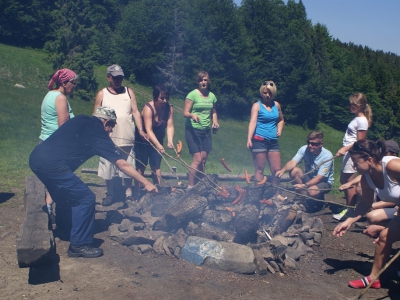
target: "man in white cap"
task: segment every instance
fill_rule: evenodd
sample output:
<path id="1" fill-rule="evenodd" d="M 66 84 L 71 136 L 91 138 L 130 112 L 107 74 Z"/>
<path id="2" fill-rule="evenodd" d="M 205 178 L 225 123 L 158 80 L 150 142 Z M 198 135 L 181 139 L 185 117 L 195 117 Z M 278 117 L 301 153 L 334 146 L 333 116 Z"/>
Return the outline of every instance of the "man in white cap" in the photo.
<path id="1" fill-rule="evenodd" d="M 107 107 L 99 107 L 92 117 L 80 115 L 67 121 L 48 138 L 36 147 L 32 152 L 29 159 L 30 168 L 44 184 L 54 201 L 62 206 L 68 203 L 72 203 L 72 226 L 70 234 L 70 244 L 67 256 L 91 258 L 102 256 L 103 252 L 101 248 L 92 247 L 94 232 L 95 200 L 95 195 L 82 180 L 75 175 L 74 171 L 87 160 L 96 155 L 103 157 L 113 163 L 125 174 L 139 181 L 148 192 L 157 192 L 157 188 L 137 172 L 135 168 L 125 160 L 122 157 L 110 138 L 108 134 L 112 132 L 117 120 L 114 110 Z"/>
<path id="2" fill-rule="evenodd" d="M 135 162 L 133 148 L 135 137 L 135 123 L 138 128 L 139 133 L 146 141 L 148 138 L 147 134 L 143 132 L 141 117 L 139 110 L 138 111 L 135 95 L 132 89 L 122 85 L 124 74 L 123 70 L 118 64 L 113 64 L 107 68 L 107 79 L 109 83 L 108 87 L 104 88 L 97 93 L 94 107 L 94 111 L 101 106 L 106 106 L 114 109 L 118 118 L 118 122 L 110 136 L 115 145 L 122 148 L 121 155 L 135 168 Z M 98 175 L 105 180 L 107 188 L 106 196 L 103 200 L 102 205 L 107 206 L 111 205 L 115 200 L 113 188 L 113 177 L 117 176 L 124 179 L 125 193 L 126 200 L 134 200 L 132 197 L 132 179 L 119 171 L 117 167 L 105 158 L 101 157 L 99 162 Z"/>

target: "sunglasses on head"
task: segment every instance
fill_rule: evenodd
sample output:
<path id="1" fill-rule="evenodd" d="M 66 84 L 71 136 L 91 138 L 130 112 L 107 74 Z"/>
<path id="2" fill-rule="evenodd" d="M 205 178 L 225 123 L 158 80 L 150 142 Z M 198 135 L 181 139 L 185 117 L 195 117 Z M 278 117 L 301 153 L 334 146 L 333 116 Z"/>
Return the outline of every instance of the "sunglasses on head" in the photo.
<path id="1" fill-rule="evenodd" d="M 369 152 L 371 151 L 369 151 L 364 148 L 358 143 L 354 143 L 352 149 L 352 150 L 356 151 L 360 151 L 365 153 L 372 157 L 372 154 Z"/>
<path id="2" fill-rule="evenodd" d="M 268 85 L 272 87 L 274 86 L 274 83 L 271 81 L 267 80 L 265 81 L 264 81 L 262 85 L 264 86 Z"/>
<path id="3" fill-rule="evenodd" d="M 321 145 L 322 142 L 315 142 L 307 141 L 307 145 L 311 145 L 315 147 Z"/>

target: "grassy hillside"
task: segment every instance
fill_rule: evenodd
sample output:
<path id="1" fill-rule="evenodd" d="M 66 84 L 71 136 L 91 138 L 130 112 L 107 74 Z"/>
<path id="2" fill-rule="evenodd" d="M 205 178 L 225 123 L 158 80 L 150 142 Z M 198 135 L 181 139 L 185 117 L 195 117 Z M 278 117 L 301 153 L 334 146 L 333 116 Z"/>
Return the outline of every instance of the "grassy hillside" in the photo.
<path id="1" fill-rule="evenodd" d="M 20 49 L 0 44 L 0 79 L 1 100 L 0 123 L 2 130 L 2 140 L 0 144 L 0 169 L 3 179 L 0 183 L 0 191 L 10 191 L 19 186 L 23 186 L 25 176 L 31 173 L 28 164 L 28 156 L 37 143 L 40 132 L 40 108 L 43 98 L 47 92 L 47 82 L 53 71 L 46 61 L 46 53 L 28 49 Z M 254 168 L 250 152 L 246 150 L 247 122 L 239 122 L 231 119 L 225 120 L 220 119 L 221 128 L 213 138 L 214 149 L 210 154 L 207 169 L 207 173 L 228 173 L 219 162 L 220 158 L 224 157 L 232 169 L 232 174 L 242 174 L 246 168 L 251 174 Z M 304 144 L 309 131 L 297 126 L 286 125 L 280 141 L 282 164 L 291 159 L 299 147 Z M 185 120 L 182 115 L 183 99 L 170 99 L 175 108 L 175 144 L 179 139 L 184 142 L 182 157 L 189 164 L 191 160 L 184 141 L 184 125 Z M 320 123 L 320 128 L 325 134 L 325 147 L 335 153 L 340 146 L 343 133 L 332 129 Z M 75 114 L 92 114 L 93 102 L 86 102 L 72 96 L 69 101 Z M 140 110 L 145 103 L 151 99 L 151 88 L 125 82 L 134 89 Z M 105 74 L 107 67 L 101 66 L 95 70 L 96 77 L 99 84 L 99 88 L 107 85 Z M 98 158 L 94 158 L 85 163 L 84 167 L 97 167 Z M 336 160 L 335 174 L 336 186 L 338 186 L 338 177 L 341 161 Z M 171 165 L 178 167 L 178 172 L 185 172 L 184 168 L 171 161 Z M 14 87 L 15 83 L 22 84 L 25 88 Z M 164 163 L 161 169 L 168 170 Z M 172 149 L 168 152 L 172 155 Z"/>

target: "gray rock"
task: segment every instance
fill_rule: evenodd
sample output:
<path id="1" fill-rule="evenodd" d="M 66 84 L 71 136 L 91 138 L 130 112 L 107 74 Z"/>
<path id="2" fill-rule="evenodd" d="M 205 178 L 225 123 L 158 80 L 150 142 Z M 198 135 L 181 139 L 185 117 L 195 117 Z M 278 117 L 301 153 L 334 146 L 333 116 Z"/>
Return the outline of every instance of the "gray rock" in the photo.
<path id="1" fill-rule="evenodd" d="M 129 208 L 121 210 L 120 211 L 124 218 L 131 220 L 129 221 L 138 222 L 143 222 L 141 215 L 138 213 L 137 213 L 135 209 L 131 207 L 129 207 Z"/>
<path id="2" fill-rule="evenodd" d="M 280 272 L 280 269 L 278 264 L 273 260 L 271 261 L 269 261 L 270 266 L 274 269 L 275 272 Z"/>
<path id="3" fill-rule="evenodd" d="M 118 230 L 122 232 L 126 232 L 128 231 L 131 226 L 132 228 L 132 222 L 128 219 L 123 219 L 121 223 L 118 227 Z"/>
<path id="4" fill-rule="evenodd" d="M 272 253 L 269 246 L 263 246 L 262 248 L 261 246 L 259 250 L 264 259 L 269 260 L 267 261 L 273 260 L 275 256 Z"/>
<path id="5" fill-rule="evenodd" d="M 288 246 L 288 242 L 287 238 L 284 237 L 280 235 L 276 236 L 275 236 L 271 239 L 270 244 L 271 248 L 278 248 L 279 246 L 283 246 L 287 247 Z"/>
<path id="6" fill-rule="evenodd" d="M 306 243 L 306 245 L 312 247 L 310 246 L 314 245 L 314 241 L 311 239 L 312 240 L 307 240 Z"/>
<path id="7" fill-rule="evenodd" d="M 187 237 L 188 237 L 182 228 L 180 228 L 175 234 L 175 235 L 177 238 L 179 247 L 181 248 L 185 245 Z"/>
<path id="8" fill-rule="evenodd" d="M 252 249 L 246 246 L 233 243 L 218 242 L 214 240 L 193 236 L 189 236 L 185 245 L 181 250 L 180 256 L 184 259 L 198 265 L 202 264 L 224 270 L 247 274 L 255 272 L 255 264 L 254 262 L 255 258 Z"/>
<path id="9" fill-rule="evenodd" d="M 135 222 L 132 224 L 134 230 L 136 231 L 143 230 L 147 227 L 146 226 L 145 223 L 141 223 Z"/>
<path id="10" fill-rule="evenodd" d="M 122 232 L 118 230 L 119 224 L 114 224 L 109 227 L 110 234 L 110 238 L 115 241 L 125 246 L 130 246 L 136 244 L 136 245 L 143 244 L 148 244 L 153 245 L 159 236 L 164 232 L 147 230 L 135 232 L 132 227 L 126 232 Z"/>
<path id="11" fill-rule="evenodd" d="M 139 246 L 137 245 L 133 245 L 129 247 L 130 250 L 136 252 L 140 251 L 139 250 Z"/>
<path id="12" fill-rule="evenodd" d="M 141 251 L 142 254 L 148 253 L 152 251 L 153 251 L 153 249 L 151 245 L 147 244 L 142 244 L 138 246 L 138 250 Z"/>
<path id="13" fill-rule="evenodd" d="M 301 234 L 300 232 L 300 237 L 301 237 L 304 243 L 305 243 L 309 240 L 312 240 L 314 237 L 315 233 L 311 232 L 302 232 Z"/>
<path id="14" fill-rule="evenodd" d="M 322 234 L 320 233 L 315 233 L 314 238 L 314 242 L 316 245 L 320 245 L 322 237 Z"/>
<path id="15" fill-rule="evenodd" d="M 292 269 L 293 270 L 298 268 L 297 264 L 294 259 L 287 255 L 286 256 L 286 257 L 284 261 L 284 267 L 290 269 Z"/>
<path id="16" fill-rule="evenodd" d="M 307 246 L 303 243 L 299 243 L 298 247 L 296 249 L 300 251 L 303 251 L 307 253 L 314 253 L 314 250 L 311 248 Z"/>
<path id="17" fill-rule="evenodd" d="M 298 261 L 299 260 L 301 256 L 305 255 L 307 252 L 298 248 L 297 249 L 290 247 L 287 248 L 286 256 L 290 256 L 292 258 L 296 261 Z"/>
<path id="18" fill-rule="evenodd" d="M 321 219 L 316 217 L 311 225 L 311 227 L 310 231 L 313 232 L 322 233 L 324 228 L 324 227 L 323 223 Z"/>

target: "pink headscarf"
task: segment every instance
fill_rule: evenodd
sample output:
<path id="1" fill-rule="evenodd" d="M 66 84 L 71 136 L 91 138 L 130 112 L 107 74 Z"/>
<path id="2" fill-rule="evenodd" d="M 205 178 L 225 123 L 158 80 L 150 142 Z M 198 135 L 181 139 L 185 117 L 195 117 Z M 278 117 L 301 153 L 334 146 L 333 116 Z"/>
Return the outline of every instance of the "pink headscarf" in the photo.
<path id="1" fill-rule="evenodd" d="M 57 71 L 52 77 L 48 84 L 48 89 L 51 90 L 53 89 L 54 82 L 57 86 L 61 85 L 61 84 L 77 78 L 77 77 L 76 73 L 69 69 L 65 68 Z"/>

